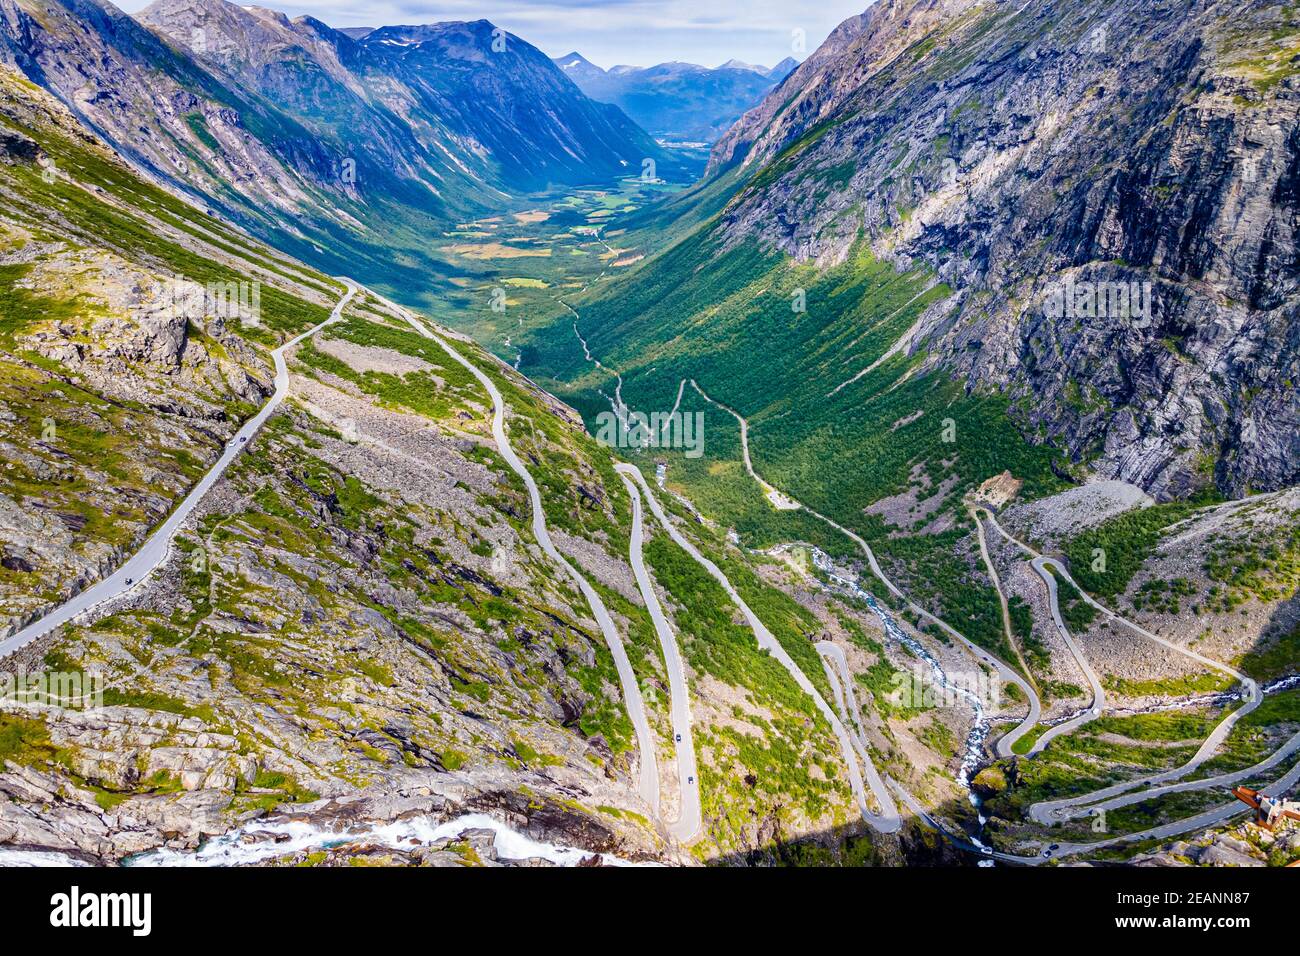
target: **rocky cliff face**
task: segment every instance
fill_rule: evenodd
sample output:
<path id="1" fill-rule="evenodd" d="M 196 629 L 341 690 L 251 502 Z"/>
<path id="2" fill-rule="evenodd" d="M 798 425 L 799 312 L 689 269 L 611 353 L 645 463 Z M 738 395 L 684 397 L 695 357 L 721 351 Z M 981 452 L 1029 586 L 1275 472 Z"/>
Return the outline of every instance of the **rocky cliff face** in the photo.
<path id="1" fill-rule="evenodd" d="M 957 292 L 951 312 L 932 320 L 910 349 L 968 381 L 971 389 L 1008 391 L 1019 399 L 1018 417 L 1027 432 L 1058 444 L 1104 477 L 1135 482 L 1160 497 L 1179 496 L 1212 482 L 1230 496 L 1300 481 L 1300 327 L 1297 323 L 1296 205 L 1300 168 L 1295 66 L 1300 30 L 1294 11 L 1274 3 L 1178 2 L 995 3 L 976 0 L 887 0 L 845 24 L 766 101 L 744 117 L 713 150 L 714 170 L 740 163 L 756 174 L 723 214 L 722 229 L 731 245 L 757 239 L 807 261 L 841 262 L 860 235 L 900 266 L 924 261 Z"/>
<path id="2" fill-rule="evenodd" d="M 293 216 L 308 199 L 308 187 L 328 175 L 331 158 L 307 131 L 273 109 L 223 85 L 185 55 L 174 50 L 120 10 L 93 0 L 3 0 L 0 4 L 0 61 L 15 67 L 29 79 L 53 93 L 89 128 L 145 173 L 225 209 L 243 204 L 268 219 Z M 265 134 L 272 127 L 279 132 L 275 140 Z"/>

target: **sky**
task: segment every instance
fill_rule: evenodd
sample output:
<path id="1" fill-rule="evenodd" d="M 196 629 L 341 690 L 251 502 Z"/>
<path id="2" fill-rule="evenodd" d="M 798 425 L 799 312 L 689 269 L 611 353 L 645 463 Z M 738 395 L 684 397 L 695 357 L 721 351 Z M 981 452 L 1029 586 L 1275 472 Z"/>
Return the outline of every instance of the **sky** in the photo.
<path id="1" fill-rule="evenodd" d="M 488 19 L 555 57 L 575 50 L 603 68 L 621 64 L 644 66 L 675 60 L 716 66 L 730 58 L 770 66 L 790 55 L 801 61 L 844 19 L 862 12 L 872 0 L 283 0 L 260 0 L 259 4 L 293 15 L 310 14 L 334 27 L 432 23 L 437 21 Z M 132 13 L 146 6 L 150 0 L 115 0 L 122 9 Z"/>

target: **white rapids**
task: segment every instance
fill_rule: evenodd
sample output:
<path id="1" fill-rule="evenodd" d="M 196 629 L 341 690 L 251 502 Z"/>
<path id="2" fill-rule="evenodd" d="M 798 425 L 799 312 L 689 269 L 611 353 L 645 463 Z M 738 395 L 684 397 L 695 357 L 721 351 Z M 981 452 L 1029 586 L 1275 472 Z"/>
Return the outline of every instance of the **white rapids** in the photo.
<path id="1" fill-rule="evenodd" d="M 441 840 L 452 839 L 471 829 L 489 829 L 496 834 L 495 847 L 499 858 L 511 860 L 543 859 L 560 866 L 574 866 L 584 859 L 597 855 L 606 865 L 627 866 L 634 864 L 608 854 L 595 854 L 584 850 L 538 842 L 483 814 L 467 814 L 445 822 L 436 822 L 428 818 L 415 818 L 342 831 L 329 829 L 306 821 L 254 822 L 209 841 L 196 850 L 157 849 L 132 858 L 123 865 L 138 867 L 224 867 L 247 866 L 299 852 L 322 850 L 350 844 L 362 843 L 409 851 Z"/>
<path id="2" fill-rule="evenodd" d="M 197 849 L 158 848 L 126 859 L 121 864 L 128 867 L 237 867 L 254 865 L 296 853 L 330 849 L 357 843 L 407 851 L 457 837 L 469 830 L 482 829 L 494 831 L 497 857 L 511 861 L 542 859 L 559 866 L 573 866 L 595 855 L 604 865 L 621 867 L 638 865 L 609 854 L 598 854 L 581 849 L 539 842 L 486 815 L 474 813 L 440 823 L 425 817 L 337 830 L 302 820 L 256 821 L 207 841 Z M 60 867 L 93 865 L 75 856 L 52 850 L 29 850 L 0 848 L 0 867 Z"/>

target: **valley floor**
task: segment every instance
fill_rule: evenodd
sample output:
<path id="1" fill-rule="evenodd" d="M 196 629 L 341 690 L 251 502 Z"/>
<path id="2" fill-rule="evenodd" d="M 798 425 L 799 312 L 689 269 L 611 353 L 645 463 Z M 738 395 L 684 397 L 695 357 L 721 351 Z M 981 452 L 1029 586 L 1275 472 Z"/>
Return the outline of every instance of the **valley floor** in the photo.
<path id="1" fill-rule="evenodd" d="M 752 864 L 1044 863 L 1157 856 L 1162 840 L 1230 822 L 1246 810 L 1227 795 L 1238 784 L 1282 794 L 1300 778 L 1296 586 L 1300 581 L 1300 496 L 1293 490 L 1236 501 L 1156 504 L 1128 487 L 1065 478 L 1049 450 L 1020 440 L 1004 403 L 965 395 L 919 370 L 900 345 L 948 290 L 862 256 L 828 278 L 753 256 L 701 278 L 691 312 L 647 334 L 619 297 L 622 278 L 652 256 L 682 253 L 664 234 L 622 225 L 672 187 L 638 179 L 536 199 L 533 208 L 460 225 L 435 244 L 460 283 L 430 314 L 473 333 L 482 347 L 353 282 L 326 277 L 234 236 L 195 235 L 182 212 L 103 157 L 48 134 L 86 183 L 15 173 L 10 195 L 59 193 L 3 218 L 15 320 L 0 327 L 11 375 L 0 392 L 6 471 L 0 483 L 5 674 L 63 673 L 100 690 L 100 706 L 80 710 L 57 695 L 0 707 L 0 841 L 12 861 L 340 863 L 350 859 L 434 865 L 516 860 Z M 265 280 L 272 324 L 170 321 L 142 291 L 207 260 Z M 823 303 L 849 289 L 855 304 L 766 352 L 753 326 L 786 318 L 791 289 Z M 610 445 L 594 425 L 660 405 L 668 423 L 699 416 L 701 448 L 656 431 Z M 1285 863 L 1300 851 L 1289 838 L 1252 837 L 1244 851 L 1218 835 L 1168 851 L 1180 861 L 1235 854 Z M 700 344 L 707 335 L 733 335 L 753 349 L 741 372 Z M 828 396 L 818 383 L 845 348 L 870 361 Z M 97 249 L 92 226 L 110 209 L 130 251 Z M 765 375 L 803 377 L 784 391 Z M 637 334 L 611 349 L 623 322 Z"/>

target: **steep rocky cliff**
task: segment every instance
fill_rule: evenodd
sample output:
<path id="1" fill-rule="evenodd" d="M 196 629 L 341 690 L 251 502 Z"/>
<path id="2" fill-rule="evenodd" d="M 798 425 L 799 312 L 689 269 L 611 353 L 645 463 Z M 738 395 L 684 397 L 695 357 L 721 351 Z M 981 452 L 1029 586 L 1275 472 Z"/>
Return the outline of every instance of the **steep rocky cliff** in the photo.
<path id="1" fill-rule="evenodd" d="M 1300 326 L 1297 322 L 1298 85 L 1294 57 L 1300 46 L 1300 22 L 1293 7 L 1267 2 L 989 2 L 985 0 L 883 0 L 845 24 L 763 104 L 751 111 L 715 146 L 713 171 L 739 166 L 753 176 L 724 212 L 720 230 L 730 246 L 754 240 L 823 265 L 844 261 L 859 234 L 900 267 L 924 263 L 956 292 L 951 311 L 932 315 L 910 340 L 909 351 L 965 380 L 971 390 L 1008 392 L 1018 400 L 1017 417 L 1025 432 L 1058 445 L 1104 477 L 1133 481 L 1160 497 L 1182 496 L 1211 482 L 1228 495 L 1281 487 L 1300 480 Z"/>

